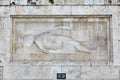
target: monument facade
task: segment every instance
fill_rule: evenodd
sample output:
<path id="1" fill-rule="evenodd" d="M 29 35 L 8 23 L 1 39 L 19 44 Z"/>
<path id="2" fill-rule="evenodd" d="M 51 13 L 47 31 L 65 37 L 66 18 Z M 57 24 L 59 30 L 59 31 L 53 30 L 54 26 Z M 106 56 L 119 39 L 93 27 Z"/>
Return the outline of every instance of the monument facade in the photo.
<path id="1" fill-rule="evenodd" d="M 63 78 L 66 80 L 120 80 L 120 53 L 119 55 L 120 49 L 120 20 L 120 0 L 1 0 L 0 3 L 0 80 L 59 80 L 56 78 Z"/>

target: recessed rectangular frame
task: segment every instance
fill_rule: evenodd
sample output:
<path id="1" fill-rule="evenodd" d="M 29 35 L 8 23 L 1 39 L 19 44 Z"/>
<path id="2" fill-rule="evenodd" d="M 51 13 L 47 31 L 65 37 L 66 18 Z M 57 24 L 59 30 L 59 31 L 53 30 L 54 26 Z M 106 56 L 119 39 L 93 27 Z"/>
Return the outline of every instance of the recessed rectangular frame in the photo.
<path id="1" fill-rule="evenodd" d="M 67 15 L 63 16 L 48 16 L 50 15 L 44 16 L 46 15 L 40 16 L 26 16 L 22 15 L 22 16 L 13 15 L 11 16 L 12 24 L 12 32 L 11 36 L 12 34 L 11 40 L 11 44 L 12 42 L 11 47 L 11 52 L 10 61 L 14 62 L 13 57 L 15 47 L 12 45 L 14 45 L 14 41 L 13 41 L 15 37 L 14 29 L 15 25 L 15 22 L 18 17 L 19 19 L 26 18 L 109 18 L 109 29 L 107 29 L 108 31 L 107 30 L 108 36 L 107 34 L 108 42 L 107 40 L 108 44 L 108 46 L 107 44 L 108 48 L 109 60 L 108 58 L 107 63 L 108 61 L 112 61 L 113 60 L 112 55 L 113 57 L 112 52 L 112 48 L 111 50 L 112 46 L 111 41 L 112 43 L 111 36 L 112 38 L 111 34 L 110 30 L 111 31 L 110 25 L 111 27 L 110 23 L 111 19 L 111 16 L 110 15 L 106 16 L 102 16 L 96 15 L 97 16 L 88 15 L 84 15 L 80 16 L 82 15 L 78 16 L 80 15 L 76 16 L 78 15 L 74 16 L 73 15 L 71 16 Z M 19 20 L 18 19 L 18 21 L 19 21 Z"/>

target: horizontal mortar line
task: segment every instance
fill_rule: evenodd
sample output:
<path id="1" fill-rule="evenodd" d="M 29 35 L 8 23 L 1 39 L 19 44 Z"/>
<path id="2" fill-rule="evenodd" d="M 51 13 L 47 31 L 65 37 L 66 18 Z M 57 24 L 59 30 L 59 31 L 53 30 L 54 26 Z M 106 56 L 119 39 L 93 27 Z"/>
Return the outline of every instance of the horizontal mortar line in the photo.
<path id="1" fill-rule="evenodd" d="M 65 4 L 61 5 L 63 4 L 57 4 L 55 5 L 0 5 L 1 6 L 120 6 L 120 4 L 110 4 L 112 5 L 108 4 L 99 4 L 101 5 L 97 4 L 80 4 L 76 5 L 75 3 L 75 5 L 71 4 L 66 5 L 68 4 L 63 5 Z"/>
<path id="2" fill-rule="evenodd" d="M 72 15 L 10 15 L 10 17 L 15 18 L 27 17 L 32 18 L 37 18 L 35 17 L 40 18 L 45 18 L 43 17 L 47 18 L 45 17 L 50 18 L 52 17 L 56 18 L 60 17 L 63 18 L 67 18 L 80 17 L 93 17 L 91 18 L 98 17 L 105 17 L 109 18 L 113 15 L 107 14 L 109 15 L 74 15 L 70 14 Z"/>

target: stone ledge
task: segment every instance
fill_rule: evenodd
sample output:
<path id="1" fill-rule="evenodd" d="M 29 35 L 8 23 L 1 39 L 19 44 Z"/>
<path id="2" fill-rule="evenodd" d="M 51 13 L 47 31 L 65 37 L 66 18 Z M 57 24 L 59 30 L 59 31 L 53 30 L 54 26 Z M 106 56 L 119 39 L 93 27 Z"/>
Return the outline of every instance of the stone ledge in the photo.
<path id="1" fill-rule="evenodd" d="M 27 67 L 23 66 L 25 67 L 19 66 L 6 66 L 8 67 L 4 67 L 4 72 L 8 73 L 9 74 L 4 74 L 4 79 L 7 80 L 7 79 L 10 80 L 33 80 L 31 79 L 38 80 L 56 80 L 56 74 L 59 73 L 66 73 L 67 77 L 67 79 L 65 80 L 119 80 L 119 68 L 117 67 L 88 67 L 72 66 L 25 66 Z"/>
<path id="2" fill-rule="evenodd" d="M 34 0 L 31 2 L 26 1 L 28 0 L 1 0 L 0 3 L 0 5 L 120 5 L 120 2 L 117 2 L 117 0 L 113 0 L 110 2 L 107 0 L 106 1 L 102 0 L 54 0 L 54 4 L 52 4 L 48 1 L 50 0 L 36 0 L 38 1 Z"/>

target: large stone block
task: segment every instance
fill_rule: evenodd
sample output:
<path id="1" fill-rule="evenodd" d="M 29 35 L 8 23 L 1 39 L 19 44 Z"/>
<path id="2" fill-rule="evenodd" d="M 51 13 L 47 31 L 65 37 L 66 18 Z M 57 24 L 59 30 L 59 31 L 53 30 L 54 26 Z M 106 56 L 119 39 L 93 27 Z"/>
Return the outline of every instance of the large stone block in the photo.
<path id="1" fill-rule="evenodd" d="M 62 73 L 66 73 L 66 79 L 68 80 L 72 80 L 77 79 L 75 80 L 80 80 L 81 76 L 81 68 L 78 66 L 62 66 Z"/>
<path id="2" fill-rule="evenodd" d="M 100 77 L 100 68 L 98 67 L 81 67 L 81 78 L 84 79 L 99 79 Z"/>
<path id="3" fill-rule="evenodd" d="M 97 79 L 97 80 L 101 79 L 110 80 L 108 79 L 113 80 L 119 80 L 119 68 L 115 67 L 117 68 L 111 67 L 82 67 L 81 70 L 81 78 L 85 79 L 83 78 L 88 79 Z"/>
<path id="4" fill-rule="evenodd" d="M 15 65 L 11 65 L 13 66 L 8 66 L 4 68 L 4 72 L 5 76 L 4 74 L 4 80 L 56 80 L 57 78 L 57 73 L 61 73 L 61 66 L 33 66 L 31 65 L 27 66 L 23 65 L 25 66 Z M 8 74 L 5 74 L 6 73 Z"/>
<path id="5" fill-rule="evenodd" d="M 119 68 L 117 67 L 101 67 L 100 70 L 101 78 L 104 79 L 114 79 L 112 80 L 116 79 L 114 80 L 119 80 L 120 76 L 119 75 Z"/>

